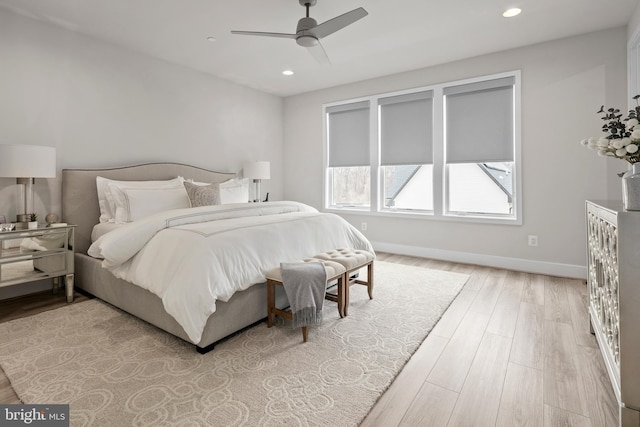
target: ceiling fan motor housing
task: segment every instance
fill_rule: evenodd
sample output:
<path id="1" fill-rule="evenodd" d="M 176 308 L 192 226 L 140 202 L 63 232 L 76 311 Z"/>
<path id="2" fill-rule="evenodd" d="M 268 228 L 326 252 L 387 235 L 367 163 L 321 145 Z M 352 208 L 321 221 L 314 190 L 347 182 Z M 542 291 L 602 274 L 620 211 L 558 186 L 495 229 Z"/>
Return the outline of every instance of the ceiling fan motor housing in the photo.
<path id="1" fill-rule="evenodd" d="M 303 31 L 307 31 L 317 26 L 317 22 L 314 18 L 308 17 L 304 17 L 299 20 L 297 26 L 296 33 L 299 33 Z"/>
<path id="2" fill-rule="evenodd" d="M 317 45 L 319 42 L 317 38 L 307 31 L 309 31 L 317 26 L 317 22 L 314 18 L 308 17 L 304 17 L 299 20 L 297 26 L 296 33 L 299 36 L 295 38 L 298 45 L 306 47 L 311 47 Z"/>

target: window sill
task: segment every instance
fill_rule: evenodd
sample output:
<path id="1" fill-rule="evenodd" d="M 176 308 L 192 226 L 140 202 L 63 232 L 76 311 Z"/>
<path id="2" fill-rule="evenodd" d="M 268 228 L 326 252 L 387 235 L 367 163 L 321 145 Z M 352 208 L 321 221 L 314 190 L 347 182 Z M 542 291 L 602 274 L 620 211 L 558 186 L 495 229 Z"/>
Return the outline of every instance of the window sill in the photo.
<path id="1" fill-rule="evenodd" d="M 512 225 L 522 225 L 522 218 L 510 217 L 502 217 L 466 214 L 468 215 L 453 214 L 437 215 L 432 212 L 423 211 L 419 212 L 405 211 L 392 211 L 388 210 L 373 212 L 368 209 L 342 208 L 325 208 L 324 212 L 332 213 L 340 215 L 345 214 L 354 214 L 367 216 L 409 219 L 414 220 L 420 220 L 469 223 L 491 224 Z"/>

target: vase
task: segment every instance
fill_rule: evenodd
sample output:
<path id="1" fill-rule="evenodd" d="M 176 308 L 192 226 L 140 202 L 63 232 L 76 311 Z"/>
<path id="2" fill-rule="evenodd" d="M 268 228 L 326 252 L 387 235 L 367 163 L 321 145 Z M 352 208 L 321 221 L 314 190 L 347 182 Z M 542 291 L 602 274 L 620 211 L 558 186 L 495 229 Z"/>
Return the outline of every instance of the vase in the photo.
<path id="1" fill-rule="evenodd" d="M 640 211 L 640 163 L 632 163 L 630 169 L 625 172 L 622 177 L 623 203 L 624 210 L 636 211 Z"/>

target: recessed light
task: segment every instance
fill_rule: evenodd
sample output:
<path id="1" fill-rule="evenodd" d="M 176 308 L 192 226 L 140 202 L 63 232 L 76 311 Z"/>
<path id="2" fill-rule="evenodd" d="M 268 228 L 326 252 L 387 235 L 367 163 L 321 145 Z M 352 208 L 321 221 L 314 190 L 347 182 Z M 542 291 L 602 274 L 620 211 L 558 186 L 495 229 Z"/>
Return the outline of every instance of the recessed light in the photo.
<path id="1" fill-rule="evenodd" d="M 282 74 L 286 76 L 290 76 L 294 74 L 295 73 L 291 70 L 286 70 L 282 71 Z"/>
<path id="2" fill-rule="evenodd" d="M 207 40 L 210 42 L 216 42 L 216 38 L 212 36 L 208 36 L 210 37 L 207 37 Z"/>
<path id="3" fill-rule="evenodd" d="M 503 17 L 510 18 L 510 17 L 514 17 L 520 14 L 521 13 L 521 9 L 519 8 L 512 8 L 503 12 Z"/>

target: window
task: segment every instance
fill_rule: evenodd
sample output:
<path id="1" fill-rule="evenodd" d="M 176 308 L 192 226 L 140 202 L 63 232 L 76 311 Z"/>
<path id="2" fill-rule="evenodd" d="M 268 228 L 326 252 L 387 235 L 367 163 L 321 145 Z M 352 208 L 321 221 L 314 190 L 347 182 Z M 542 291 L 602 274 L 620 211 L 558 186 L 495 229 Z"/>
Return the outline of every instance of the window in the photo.
<path id="1" fill-rule="evenodd" d="M 519 71 L 369 97 L 325 106 L 326 169 L 325 192 L 327 208 L 399 215 L 411 214 L 447 219 L 470 219 L 519 223 L 521 200 L 519 196 Z"/>
<path id="2" fill-rule="evenodd" d="M 504 216 L 511 216 L 513 209 L 514 129 L 514 77 L 507 77 L 460 85 L 451 86 L 443 88 L 446 158 L 446 213 Z"/>
<path id="3" fill-rule="evenodd" d="M 380 98 L 378 104 L 379 138 L 383 199 L 382 210 L 433 211 L 432 178 L 433 151 L 432 144 L 433 91 L 424 91 L 402 95 Z"/>
<path id="4" fill-rule="evenodd" d="M 326 109 L 327 118 L 328 152 L 328 176 L 330 181 L 328 199 L 328 206 L 335 208 L 370 208 L 370 185 L 371 179 L 370 156 L 370 109 L 368 101 L 340 105 Z"/>

